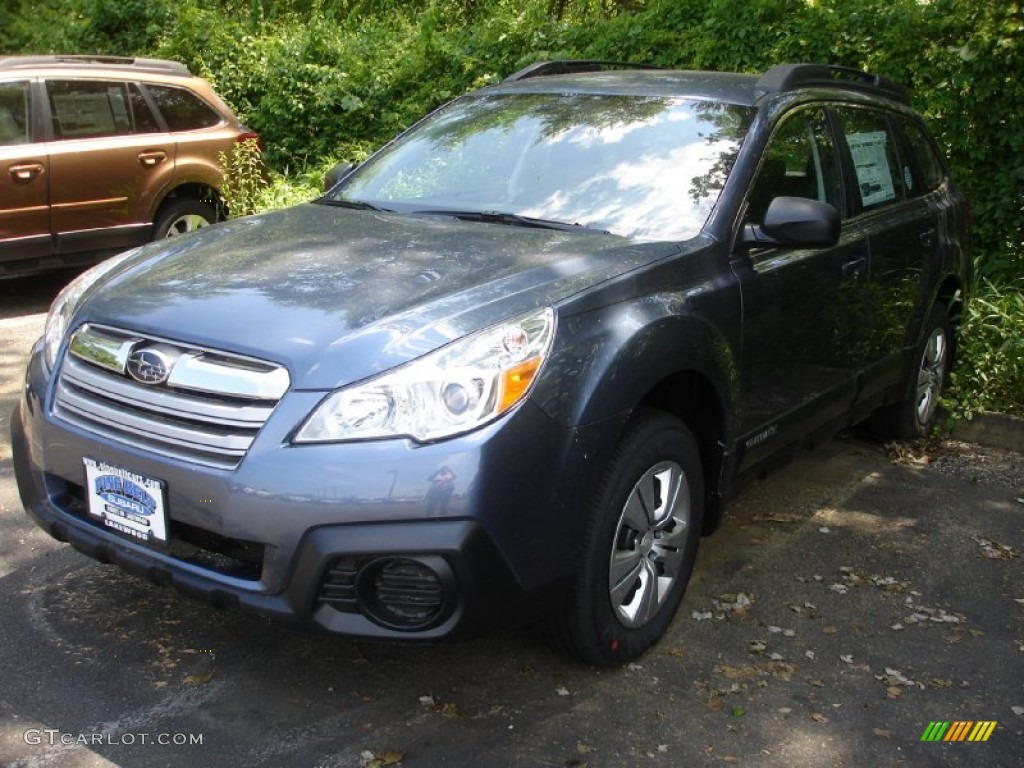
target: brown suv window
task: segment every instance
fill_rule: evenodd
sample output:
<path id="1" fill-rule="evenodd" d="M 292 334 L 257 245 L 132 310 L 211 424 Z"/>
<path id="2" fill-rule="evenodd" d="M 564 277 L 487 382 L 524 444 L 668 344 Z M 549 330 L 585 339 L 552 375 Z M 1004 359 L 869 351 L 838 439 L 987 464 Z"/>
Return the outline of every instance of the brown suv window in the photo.
<path id="1" fill-rule="evenodd" d="M 150 107 L 143 96 L 137 84 L 131 83 L 128 87 L 131 106 L 134 119 L 135 133 L 153 133 L 162 131 L 159 124 Z"/>
<path id="2" fill-rule="evenodd" d="M 210 127 L 222 122 L 222 117 L 211 107 L 194 94 L 184 89 L 169 86 L 147 85 L 146 88 L 163 117 L 170 131 L 174 132 L 193 130 Z"/>
<path id="3" fill-rule="evenodd" d="M 28 143 L 30 123 L 28 119 L 28 83 L 24 82 L 0 83 L 0 145 L 10 145 Z"/>
<path id="4" fill-rule="evenodd" d="M 55 139 L 74 139 L 122 135 L 132 133 L 131 119 L 126 84 L 100 81 L 51 81 L 47 83 Z"/>

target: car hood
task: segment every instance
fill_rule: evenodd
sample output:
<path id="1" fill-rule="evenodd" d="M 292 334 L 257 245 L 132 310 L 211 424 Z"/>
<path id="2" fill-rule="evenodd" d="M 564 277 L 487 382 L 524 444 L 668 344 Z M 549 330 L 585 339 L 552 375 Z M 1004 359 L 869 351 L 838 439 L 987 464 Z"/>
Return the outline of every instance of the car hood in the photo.
<path id="1" fill-rule="evenodd" d="M 295 389 L 330 389 L 357 381 L 406 362 L 468 333 L 538 307 L 552 305 L 584 289 L 680 250 L 676 244 L 643 244 L 604 234 L 528 228 L 307 204 L 286 210 L 237 220 L 148 247 L 98 287 L 82 307 L 75 322 L 87 321 L 272 361 L 288 366 Z"/>

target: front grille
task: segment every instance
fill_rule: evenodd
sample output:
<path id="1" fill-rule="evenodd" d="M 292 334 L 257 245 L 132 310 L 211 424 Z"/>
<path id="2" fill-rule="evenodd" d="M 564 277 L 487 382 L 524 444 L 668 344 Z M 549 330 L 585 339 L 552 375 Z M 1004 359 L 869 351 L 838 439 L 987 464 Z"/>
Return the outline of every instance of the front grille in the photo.
<path id="1" fill-rule="evenodd" d="M 85 326 L 74 334 L 70 350 L 63 361 L 57 386 L 54 413 L 63 420 L 94 433 L 159 454 L 221 468 L 234 468 L 241 460 L 290 383 L 286 371 L 279 366 L 106 328 Z M 159 348 L 173 359 L 166 381 L 156 385 L 141 383 L 128 376 L 127 362 L 133 351 L 151 348 Z"/>

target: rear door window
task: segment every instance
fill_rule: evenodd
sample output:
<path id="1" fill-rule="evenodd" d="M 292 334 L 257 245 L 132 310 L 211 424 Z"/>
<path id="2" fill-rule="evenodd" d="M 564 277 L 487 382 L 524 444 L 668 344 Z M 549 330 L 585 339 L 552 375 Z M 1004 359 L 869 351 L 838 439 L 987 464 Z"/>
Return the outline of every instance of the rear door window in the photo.
<path id="1" fill-rule="evenodd" d="M 896 142 L 885 115 L 875 110 L 852 108 L 838 110 L 843 132 L 851 160 L 861 210 L 872 210 L 898 202 L 906 197 L 906 189 L 911 180 L 909 171 L 901 163 Z"/>

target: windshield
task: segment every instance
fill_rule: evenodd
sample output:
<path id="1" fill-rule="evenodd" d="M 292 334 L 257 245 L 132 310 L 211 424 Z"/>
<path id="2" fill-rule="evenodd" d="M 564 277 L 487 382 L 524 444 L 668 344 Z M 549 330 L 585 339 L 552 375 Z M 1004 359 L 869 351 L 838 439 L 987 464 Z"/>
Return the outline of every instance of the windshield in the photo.
<path id="1" fill-rule="evenodd" d="M 465 97 L 452 103 L 382 150 L 326 196 L 325 203 L 364 204 L 405 213 L 500 214 L 600 230 L 641 240 L 682 240 L 696 235 L 710 214 L 732 166 L 751 117 L 751 109 L 730 105 L 665 97 L 580 94 L 485 94 Z"/>

